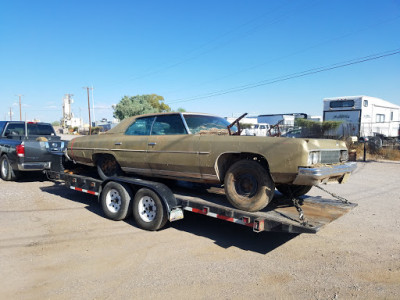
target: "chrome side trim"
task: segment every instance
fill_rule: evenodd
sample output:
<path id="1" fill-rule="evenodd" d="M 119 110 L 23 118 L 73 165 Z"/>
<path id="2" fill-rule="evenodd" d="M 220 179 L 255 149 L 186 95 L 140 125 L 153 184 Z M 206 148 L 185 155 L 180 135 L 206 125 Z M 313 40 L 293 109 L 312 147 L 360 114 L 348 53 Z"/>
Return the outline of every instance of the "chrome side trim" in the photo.
<path id="1" fill-rule="evenodd" d="M 83 150 L 102 151 L 106 151 L 125 152 L 136 152 L 155 153 L 165 153 L 184 154 L 188 154 L 207 155 L 211 153 L 209 152 L 189 151 L 166 151 L 146 150 L 126 149 L 117 149 L 97 148 L 80 148 L 74 147 L 73 150 Z"/>

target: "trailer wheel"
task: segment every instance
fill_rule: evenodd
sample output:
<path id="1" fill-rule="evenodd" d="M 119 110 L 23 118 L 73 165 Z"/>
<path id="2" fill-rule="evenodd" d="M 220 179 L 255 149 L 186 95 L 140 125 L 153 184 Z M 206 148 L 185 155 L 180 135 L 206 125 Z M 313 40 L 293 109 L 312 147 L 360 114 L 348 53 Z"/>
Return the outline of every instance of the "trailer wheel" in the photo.
<path id="1" fill-rule="evenodd" d="M 97 169 L 98 173 L 101 179 L 105 180 L 111 177 L 119 176 L 122 175 L 122 171 L 118 163 L 115 158 L 110 155 L 104 155 L 106 156 L 102 156 L 96 161 Z"/>
<path id="2" fill-rule="evenodd" d="M 18 177 L 12 168 L 8 158 L 7 155 L 3 155 L 1 158 L 0 163 L 0 173 L 1 177 L 3 180 L 8 181 L 14 180 Z"/>
<path id="3" fill-rule="evenodd" d="M 239 209 L 247 211 L 257 211 L 267 206 L 273 197 L 275 188 L 274 183 L 268 171 L 255 161 L 247 160 L 240 160 L 233 164 L 228 170 L 224 178 L 225 191 L 228 201 L 234 206 Z"/>
<path id="4" fill-rule="evenodd" d="M 166 224 L 167 220 L 167 214 L 165 210 L 164 206 L 161 200 L 157 194 L 153 191 L 149 189 L 145 188 L 141 188 L 136 194 L 133 201 L 133 216 L 136 222 L 141 228 L 146 230 L 153 231 L 157 230 L 161 228 Z"/>
<path id="5" fill-rule="evenodd" d="M 276 187 L 278 191 L 282 193 L 283 195 L 291 197 L 297 197 L 302 196 L 306 194 L 311 190 L 312 186 L 304 185 L 299 185 L 281 184 L 283 185 L 279 185 Z"/>
<path id="6" fill-rule="evenodd" d="M 131 211 L 130 206 L 132 197 L 132 193 L 130 188 L 128 185 L 111 181 L 106 184 L 101 194 L 100 199 L 103 211 L 107 218 L 114 220 L 120 220 L 125 219 L 129 215 Z"/>

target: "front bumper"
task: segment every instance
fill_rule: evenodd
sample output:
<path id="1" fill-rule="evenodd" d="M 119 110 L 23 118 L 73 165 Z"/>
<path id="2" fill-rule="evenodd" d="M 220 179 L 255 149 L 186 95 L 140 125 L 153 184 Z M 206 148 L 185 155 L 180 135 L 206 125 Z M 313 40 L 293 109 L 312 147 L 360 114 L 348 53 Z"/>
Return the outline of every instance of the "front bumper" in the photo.
<path id="1" fill-rule="evenodd" d="M 332 182 L 343 183 L 356 168 L 358 164 L 355 162 L 347 162 L 347 163 L 335 165 L 327 165 L 319 167 L 314 168 L 310 168 L 300 167 L 298 174 L 294 180 L 293 184 L 298 185 L 316 185 L 316 184 Z"/>
<path id="2" fill-rule="evenodd" d="M 21 171 L 40 171 L 48 169 L 52 168 L 51 167 L 51 162 L 31 162 L 27 163 L 19 163 L 18 166 L 18 170 Z"/>

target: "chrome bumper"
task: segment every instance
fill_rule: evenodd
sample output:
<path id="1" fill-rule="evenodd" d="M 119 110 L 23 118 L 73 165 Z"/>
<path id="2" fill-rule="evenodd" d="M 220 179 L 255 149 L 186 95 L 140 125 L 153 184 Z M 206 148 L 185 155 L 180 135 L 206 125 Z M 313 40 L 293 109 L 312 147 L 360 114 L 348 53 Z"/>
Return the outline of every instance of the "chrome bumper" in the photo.
<path id="1" fill-rule="evenodd" d="M 327 166 L 323 166 L 315 168 L 310 168 L 300 167 L 298 174 L 294 180 L 293 184 L 300 185 L 315 185 L 321 183 L 334 182 L 343 183 L 349 176 L 349 174 L 355 170 L 357 166 L 357 162 L 348 162 L 343 164 L 337 165 Z"/>
<path id="2" fill-rule="evenodd" d="M 21 171 L 41 171 L 46 169 L 50 169 L 51 165 L 51 162 L 32 162 L 28 163 L 19 163 L 18 166 L 18 170 Z"/>

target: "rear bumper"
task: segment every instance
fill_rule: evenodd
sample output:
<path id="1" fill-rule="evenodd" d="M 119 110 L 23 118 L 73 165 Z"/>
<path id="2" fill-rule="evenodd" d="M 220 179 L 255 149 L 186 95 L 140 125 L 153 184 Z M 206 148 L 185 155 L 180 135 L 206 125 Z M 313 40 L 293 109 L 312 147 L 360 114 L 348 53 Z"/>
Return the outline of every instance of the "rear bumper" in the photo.
<path id="1" fill-rule="evenodd" d="M 300 185 L 316 185 L 316 184 L 332 182 L 343 183 L 356 168 L 358 164 L 355 162 L 348 162 L 343 164 L 337 165 L 327 166 L 323 166 L 315 168 L 308 168 L 300 167 L 298 174 L 294 180 L 293 184 Z"/>
<path id="2" fill-rule="evenodd" d="M 52 168 L 51 167 L 51 162 L 30 162 L 28 163 L 19 163 L 17 166 L 19 171 L 40 171 L 48 169 Z"/>

